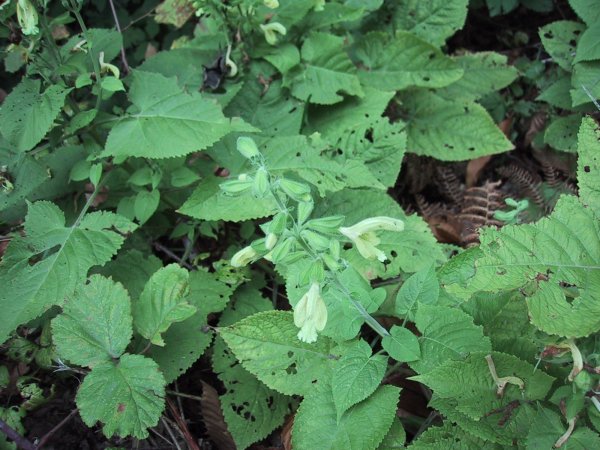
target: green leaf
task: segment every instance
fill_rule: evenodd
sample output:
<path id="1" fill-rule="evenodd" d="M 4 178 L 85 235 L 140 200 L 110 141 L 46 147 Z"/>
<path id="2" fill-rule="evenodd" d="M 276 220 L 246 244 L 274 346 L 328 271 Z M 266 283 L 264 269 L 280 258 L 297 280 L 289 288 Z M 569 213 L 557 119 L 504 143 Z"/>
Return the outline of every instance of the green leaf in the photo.
<path id="1" fill-rule="evenodd" d="M 443 161 L 457 161 L 474 159 L 481 156 L 506 152 L 514 147 L 497 126 L 483 107 L 476 103 L 446 100 L 432 93 L 424 91 L 416 91 L 405 97 L 404 103 L 409 110 L 411 119 L 408 124 L 408 151 L 421 155 L 432 156 Z"/>
<path id="2" fill-rule="evenodd" d="M 553 411 L 539 406 L 535 420 L 527 436 L 526 445 L 526 450 L 541 450 L 549 448 L 553 448 L 558 439 L 567 431 L 567 425 L 563 420 L 560 415 Z M 570 450 L 584 450 L 596 448 L 600 445 L 600 437 L 587 427 L 578 426 L 569 437 L 564 446 Z"/>
<path id="3" fill-rule="evenodd" d="M 20 84 L 16 86 L 3 102 L 0 111 L 0 132 L 6 140 L 21 152 L 30 150 L 40 142 L 52 127 L 64 103 L 66 96 L 71 90 L 58 85 L 53 85 L 47 88 L 44 92 L 40 94 L 41 81 L 25 78 Z"/>
<path id="4" fill-rule="evenodd" d="M 438 47 L 442 46 L 448 38 L 463 27 L 467 14 L 468 0 L 454 0 L 450 1 L 438 0 L 400 0 L 396 8 L 393 19 L 397 28 L 408 31 L 420 38 Z"/>
<path id="5" fill-rule="evenodd" d="M 405 362 L 414 361 L 420 359 L 421 353 L 418 340 L 416 336 L 406 328 L 395 325 L 389 330 L 390 336 L 384 336 L 382 340 L 382 346 L 392 358 L 399 362 Z"/>
<path id="6" fill-rule="evenodd" d="M 270 63 L 277 68 L 277 69 L 281 74 L 285 74 L 291 69 L 300 63 L 301 59 L 299 50 L 295 45 L 287 43 L 276 47 L 267 55 L 263 57 Z"/>
<path id="7" fill-rule="evenodd" d="M 189 275 L 187 270 L 180 267 L 176 264 L 170 264 L 154 273 L 146 285 L 139 299 L 134 303 L 133 310 L 134 324 L 137 331 L 144 337 L 156 345 L 163 346 L 165 345 L 161 335 L 175 322 L 181 322 L 190 317 L 196 312 L 197 308 L 186 301 L 188 286 Z"/>
<path id="8" fill-rule="evenodd" d="M 438 301 L 440 290 L 436 274 L 433 264 L 431 266 L 423 269 L 410 276 L 401 286 L 396 297 L 395 306 L 395 312 L 401 316 L 405 316 L 410 320 L 414 320 L 414 315 L 419 304 L 425 304 L 434 305 Z"/>
<path id="9" fill-rule="evenodd" d="M 581 62 L 575 64 L 573 70 L 571 95 L 572 103 L 574 107 L 600 99 L 600 78 L 598 74 L 600 70 L 600 61 L 594 61 L 590 62 Z"/>
<path id="10" fill-rule="evenodd" d="M 319 202 L 315 210 L 315 215 L 325 215 L 340 214 L 346 217 L 344 226 L 349 226 L 369 217 L 381 216 L 384 211 L 386 216 L 402 219 L 405 223 L 405 229 L 401 232 L 382 232 L 377 235 L 382 241 L 377 247 L 383 250 L 390 261 L 385 264 L 378 261 L 367 260 L 361 256 L 355 248 L 345 251 L 345 256 L 350 262 L 353 267 L 361 273 L 363 277 L 370 280 L 378 277 L 389 278 L 397 275 L 402 271 L 411 273 L 429 267 L 432 261 L 442 262 L 446 259 L 441 247 L 434 238 L 428 225 L 417 215 L 406 216 L 397 203 L 385 192 L 373 190 L 352 190 L 348 189 L 331 195 Z"/>
<path id="11" fill-rule="evenodd" d="M 570 94 L 571 82 L 571 78 L 570 74 L 564 74 L 554 83 L 542 91 L 540 95 L 535 99 L 539 101 L 544 101 L 553 106 L 567 110 L 572 110 L 572 103 Z"/>
<path id="12" fill-rule="evenodd" d="M 134 213 L 140 224 L 144 224 L 154 213 L 158 207 L 160 200 L 160 191 L 154 188 L 151 192 L 144 189 L 136 194 L 134 202 Z"/>
<path id="13" fill-rule="evenodd" d="M 384 438 L 391 426 L 394 419 L 398 400 L 399 389 L 391 386 L 382 386 L 367 399 L 349 409 L 338 420 L 331 384 L 320 382 L 313 386 L 306 395 L 296 414 L 292 434 L 292 443 L 295 450 L 312 450 L 316 449 L 325 450 L 350 449 L 375 449 Z"/>
<path id="14" fill-rule="evenodd" d="M 110 361 L 118 357 L 124 352 L 132 337 L 132 322 L 130 300 L 126 291 L 122 285 L 99 275 L 94 275 L 84 284 L 80 285 L 72 296 L 67 300 L 62 313 L 52 321 L 53 340 L 61 357 L 77 365 L 93 367 L 106 361 Z"/>
<path id="15" fill-rule="evenodd" d="M 488 94 L 499 90 L 511 84 L 518 77 L 518 71 L 514 67 L 507 65 L 507 57 L 498 53 L 492 52 L 479 52 L 481 53 L 466 54 L 452 58 L 464 71 L 464 75 L 457 81 L 443 88 L 436 91 L 438 95 L 448 100 L 455 101 L 456 99 L 471 100 L 476 100 L 483 97 Z"/>
<path id="16" fill-rule="evenodd" d="M 386 435 L 383 441 L 376 450 L 382 450 L 405 449 L 406 433 L 400 420 L 396 417 L 394 420 L 390 429 Z"/>
<path id="17" fill-rule="evenodd" d="M 22 424 L 21 420 L 25 414 L 24 410 L 15 406 L 8 408 L 0 407 L 0 419 L 6 423 L 10 427 L 22 436 L 27 432 Z M 3 432 L 0 436 L 0 450 L 18 450 L 16 445 L 13 441 L 9 441 Z"/>
<path id="18" fill-rule="evenodd" d="M 305 40 L 301 50 L 302 64 L 297 68 L 287 73 L 284 78 L 284 86 L 291 87 L 292 94 L 298 99 L 317 104 L 326 105 L 338 103 L 344 99 L 343 94 L 362 97 L 364 94 L 358 78 L 355 74 L 356 69 L 344 50 L 344 38 L 329 34 L 321 33 L 313 33 Z"/>
<path id="19" fill-rule="evenodd" d="M 577 132 L 578 132 L 582 117 L 580 114 L 573 114 L 563 117 L 559 117 L 553 120 L 546 129 L 544 133 L 544 142 L 549 145 L 558 150 L 573 153 L 577 151 Z"/>
<path id="20" fill-rule="evenodd" d="M 149 354 L 159 365 L 168 383 L 178 378 L 201 356 L 212 341 L 213 333 L 207 329 L 208 318 L 209 314 L 222 311 L 232 293 L 232 288 L 216 279 L 215 275 L 200 270 L 189 273 L 189 293 L 186 299 L 191 305 L 197 308 L 197 312 L 192 316 L 181 322 L 173 323 L 163 335 L 164 346 L 154 346 L 150 348 Z"/>
<path id="21" fill-rule="evenodd" d="M 363 36 L 356 51 L 357 55 L 364 69 L 359 72 L 359 76 L 362 83 L 381 90 L 400 90 L 415 86 L 420 87 L 437 88 L 446 86 L 458 80 L 463 74 L 463 70 L 450 58 L 444 55 L 440 50 L 415 36 L 406 32 L 398 31 L 392 41 L 388 41 L 388 34 L 373 32 Z"/>
<path id="22" fill-rule="evenodd" d="M 577 50 L 574 58 L 574 62 L 598 60 L 600 57 L 600 48 L 597 43 L 600 42 L 600 22 L 590 24 L 588 28 L 582 34 L 577 45 Z"/>
<path id="23" fill-rule="evenodd" d="M 49 202 L 37 202 L 30 205 L 25 221 L 26 236 L 13 238 L 0 263 L 0 285 L 4 286 L 0 294 L 0 308 L 3 312 L 0 322 L 0 342 L 4 342 L 9 333 L 19 325 L 37 317 L 53 305 L 61 305 L 66 297 L 72 294 L 76 287 L 85 280 L 88 270 L 94 265 L 102 265 L 111 259 L 125 240 L 121 234 L 135 230 L 135 225 L 122 217 L 109 212 L 95 212 L 88 214 L 71 226 L 66 228 L 64 215 L 58 207 Z"/>
<path id="24" fill-rule="evenodd" d="M 316 343 L 308 344 L 300 341 L 297 337 L 298 329 L 294 324 L 292 312 L 276 311 L 257 313 L 226 328 L 220 328 L 219 333 L 234 353 L 243 366 L 247 370 L 272 389 L 288 395 L 306 395 L 313 387 L 313 382 L 331 374 L 330 344 L 327 338 L 320 337 Z"/>
<path id="25" fill-rule="evenodd" d="M 333 371 L 332 380 L 332 393 L 338 419 L 352 406 L 362 401 L 371 395 L 381 383 L 387 367 L 387 358 L 382 355 L 372 355 L 372 348 L 362 339 L 345 345 L 341 358 L 337 362 Z"/>
<path id="26" fill-rule="evenodd" d="M 274 200 L 268 197 L 264 199 L 257 199 L 250 195 L 242 195 L 234 197 L 228 196 L 220 190 L 219 186 L 225 179 L 218 177 L 209 177 L 199 183 L 194 191 L 177 212 L 199 219 L 206 220 L 223 220 L 236 222 L 270 216 L 276 212 L 276 206 Z"/>
<path id="27" fill-rule="evenodd" d="M 561 196 L 552 214 L 534 224 L 504 226 L 501 230 L 485 229 L 480 236 L 481 252 L 473 264 L 474 271 L 463 281 L 446 287 L 451 292 L 496 292 L 500 290 L 520 288 L 528 285 L 526 292 L 530 319 L 535 326 L 546 333 L 570 337 L 582 337 L 596 332 L 600 326 L 600 302 L 598 296 L 600 285 L 600 225 L 590 209 L 584 208 L 574 196 Z M 572 286 L 576 291 L 563 291 L 561 284 Z"/>
<path id="28" fill-rule="evenodd" d="M 419 338 L 421 346 L 421 359 L 410 363 L 411 368 L 420 373 L 429 373 L 447 361 L 462 360 L 471 352 L 491 352 L 491 344 L 489 338 L 484 336 L 482 327 L 474 325 L 472 317 L 458 309 L 449 307 L 420 304 L 415 319 L 415 323 L 421 334 Z"/>
<path id="29" fill-rule="evenodd" d="M 592 209 L 597 217 L 600 217 L 600 155 L 600 127 L 595 120 L 590 117 L 586 117 L 581 124 L 578 137 L 578 164 L 577 177 L 579 188 L 579 193 L 582 203 Z"/>
<path id="30" fill-rule="evenodd" d="M 96 271 L 106 277 L 110 277 L 115 281 L 120 283 L 127 289 L 130 298 L 137 299 L 141 294 L 146 283 L 153 273 L 162 267 L 162 263 L 160 259 L 153 255 L 147 255 L 138 250 L 120 251 L 116 258 L 109 262 L 101 268 Z"/>
<path id="31" fill-rule="evenodd" d="M 497 447 L 473 436 L 447 421 L 441 426 L 431 426 L 415 440 L 411 442 L 410 450 L 437 450 L 441 449 L 464 450 L 471 450 L 475 449 L 482 450 L 497 450 Z"/>
<path id="32" fill-rule="evenodd" d="M 530 401 L 541 400 L 545 397 L 552 385 L 554 378 L 539 370 L 534 370 L 534 366 L 513 356 L 495 352 L 491 353 L 498 377 L 513 376 L 523 380 L 525 388 L 522 392 L 518 386 L 511 384 L 507 384 L 500 398 L 497 394 L 497 387 L 491 374 L 485 356 L 489 353 L 483 352 L 471 353 L 464 361 L 447 361 L 426 374 L 410 378 L 430 387 L 438 397 L 453 399 L 457 402 L 457 410 L 476 420 L 480 419 L 492 411 L 505 407 L 514 400 L 525 400 Z"/>
<path id="33" fill-rule="evenodd" d="M 103 156 L 162 158 L 181 156 L 205 149 L 229 133 L 236 131 L 254 131 L 254 128 L 238 119 L 229 119 L 225 117 L 219 107 L 214 103 L 201 97 L 199 93 L 186 94 L 178 86 L 175 78 L 166 78 L 162 75 L 137 70 L 132 73 L 133 78 L 129 95 L 133 105 L 128 114 L 122 117 L 112 129 L 109 134 Z"/>
<path id="34" fill-rule="evenodd" d="M 571 7 L 576 13 L 587 25 L 591 25 L 597 23 L 600 19 L 600 12 L 598 9 L 597 0 L 568 0 Z"/>
<path id="35" fill-rule="evenodd" d="M 540 28 L 539 33 L 544 48 L 550 55 L 554 61 L 563 69 L 570 72 L 572 69 L 573 62 L 576 51 L 577 42 L 581 34 L 585 30 L 585 26 L 577 22 L 564 20 L 553 22 Z"/>
<path id="36" fill-rule="evenodd" d="M 99 421 L 103 423 L 103 434 L 109 438 L 115 434 L 122 437 L 131 435 L 141 440 L 148 436 L 148 428 L 156 425 L 164 408 L 165 381 L 156 363 L 150 359 L 140 355 L 124 354 L 117 363 L 109 362 L 100 363 L 86 376 L 76 396 L 76 402 L 83 420 L 90 427 Z"/>
<path id="37" fill-rule="evenodd" d="M 173 25 L 177 28 L 181 28 L 195 13 L 195 6 L 188 0 L 164 0 L 156 9 L 155 21 L 158 23 L 169 24 Z"/>
<path id="38" fill-rule="evenodd" d="M 284 417 L 288 411 L 290 399 L 270 389 L 242 367 L 221 338 L 217 338 L 213 350 L 213 367 L 219 378 L 225 384 L 226 393 L 220 397 L 224 417 L 229 431 L 232 435 L 238 448 L 243 449 L 265 437 L 284 422 Z M 236 292 L 234 301 L 223 313 L 219 322 L 219 326 L 225 326 L 230 325 L 254 313 L 273 309 L 272 303 L 260 295 L 259 291 L 246 285 Z"/>

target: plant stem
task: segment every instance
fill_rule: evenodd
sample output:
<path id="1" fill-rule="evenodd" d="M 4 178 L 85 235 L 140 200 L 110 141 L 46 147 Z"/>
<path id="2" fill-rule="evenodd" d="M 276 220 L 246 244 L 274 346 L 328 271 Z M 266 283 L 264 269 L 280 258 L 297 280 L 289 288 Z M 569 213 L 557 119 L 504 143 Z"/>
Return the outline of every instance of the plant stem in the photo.
<path id="1" fill-rule="evenodd" d="M 28 440 L 15 431 L 14 429 L 1 419 L 0 420 L 0 432 L 2 432 L 17 445 L 17 447 L 23 450 L 36 450 L 36 447 Z"/>
<path id="2" fill-rule="evenodd" d="M 122 37 L 122 32 L 113 1 L 114 0 L 109 0 L 109 2 L 112 13 L 117 30 Z M 121 59 L 123 64 L 123 68 L 126 74 L 130 73 L 130 68 L 126 57 L 125 50 L 122 43 L 120 53 L 121 51 Z"/>

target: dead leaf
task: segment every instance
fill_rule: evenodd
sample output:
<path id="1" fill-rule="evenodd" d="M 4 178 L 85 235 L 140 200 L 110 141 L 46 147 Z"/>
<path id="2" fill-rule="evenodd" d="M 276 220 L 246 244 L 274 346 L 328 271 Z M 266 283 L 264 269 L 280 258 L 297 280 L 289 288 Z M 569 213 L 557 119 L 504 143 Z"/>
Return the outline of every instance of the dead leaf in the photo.
<path id="1" fill-rule="evenodd" d="M 217 391 L 211 386 L 203 381 L 201 381 L 202 387 L 202 391 L 201 412 L 208 434 L 219 450 L 236 450 L 236 445 L 228 429 L 222 413 L 220 401 Z"/>
<path id="2" fill-rule="evenodd" d="M 285 450 L 293 450 L 292 443 L 292 430 L 294 422 L 294 415 L 290 415 L 286 420 L 282 428 L 281 433 L 281 439 L 283 446 Z"/>
<path id="3" fill-rule="evenodd" d="M 487 155 L 469 161 L 467 165 L 465 181 L 467 189 L 468 188 L 475 186 L 484 168 L 491 159 L 491 155 Z"/>

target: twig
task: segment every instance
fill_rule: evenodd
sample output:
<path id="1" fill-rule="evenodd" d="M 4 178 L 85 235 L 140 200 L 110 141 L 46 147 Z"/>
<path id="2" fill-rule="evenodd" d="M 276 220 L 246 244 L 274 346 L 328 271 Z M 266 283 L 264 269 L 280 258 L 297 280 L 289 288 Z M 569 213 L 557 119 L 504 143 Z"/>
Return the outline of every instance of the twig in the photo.
<path id="1" fill-rule="evenodd" d="M 182 266 L 190 270 L 193 270 L 193 267 L 188 263 L 184 261 L 178 256 L 170 250 L 161 244 L 157 242 L 155 244 L 154 242 L 154 247 L 168 256 L 172 259 L 176 261 Z"/>
<path id="2" fill-rule="evenodd" d="M 185 398 L 186 398 L 198 401 L 203 401 L 201 397 L 192 395 L 190 394 L 183 393 L 176 391 L 170 390 L 166 390 L 166 393 L 180 397 Z"/>
<path id="3" fill-rule="evenodd" d="M 165 417 L 161 417 L 161 421 L 165 427 L 168 433 L 172 440 L 172 442 L 178 450 L 182 450 L 178 443 L 176 438 L 172 430 L 171 429 L 167 419 Z"/>
<path id="4" fill-rule="evenodd" d="M 166 400 L 169 407 L 178 427 L 186 442 L 190 450 L 200 450 L 189 430 L 186 423 L 181 417 L 172 401 L 168 397 Z"/>
<path id="5" fill-rule="evenodd" d="M 117 30 L 122 37 L 122 32 L 119 21 L 117 16 L 115 7 L 113 1 L 114 0 L 109 0 L 109 2 L 115 23 Z M 123 65 L 124 70 L 127 75 L 130 71 L 130 68 L 127 60 L 125 52 L 124 46 L 122 43 L 121 48 L 121 58 Z"/>
<path id="6" fill-rule="evenodd" d="M 5 422 L 0 418 L 0 431 L 2 432 L 18 446 L 16 447 L 26 450 L 36 450 L 36 448 L 30 441 L 23 437 Z"/>
<path id="7" fill-rule="evenodd" d="M 71 411 L 67 417 L 66 417 L 59 423 L 42 437 L 37 445 L 36 449 L 40 449 L 44 446 L 54 433 L 60 429 L 63 426 L 78 412 L 77 407 Z"/>

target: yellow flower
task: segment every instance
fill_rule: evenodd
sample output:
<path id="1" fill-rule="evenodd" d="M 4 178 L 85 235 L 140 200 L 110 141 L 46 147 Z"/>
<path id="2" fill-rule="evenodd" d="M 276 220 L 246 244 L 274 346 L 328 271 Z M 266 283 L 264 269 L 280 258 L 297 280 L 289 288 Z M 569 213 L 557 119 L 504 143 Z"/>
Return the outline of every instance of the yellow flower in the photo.
<path id="1" fill-rule="evenodd" d="M 37 26 L 38 22 L 38 14 L 35 8 L 32 3 L 28 0 L 18 0 L 16 5 L 17 17 L 22 32 L 26 35 L 33 35 L 38 34 L 39 30 Z"/>
<path id="2" fill-rule="evenodd" d="M 104 52 L 100 52 L 99 55 L 100 70 L 103 73 L 111 72 L 115 78 L 120 78 L 120 72 L 118 68 L 114 65 L 109 63 L 105 63 L 104 60 Z"/>
<path id="3" fill-rule="evenodd" d="M 279 1 L 277 0 L 264 0 L 263 3 L 265 6 L 271 9 L 275 9 L 279 7 Z"/>
<path id="4" fill-rule="evenodd" d="M 260 25 L 260 27 L 263 32 L 265 36 L 266 41 L 271 45 L 276 45 L 278 38 L 277 34 L 286 35 L 287 31 L 285 27 L 281 23 L 277 22 L 273 22 L 266 25 Z"/>
<path id="5" fill-rule="evenodd" d="M 317 282 L 313 282 L 310 287 L 307 293 L 305 293 L 294 309 L 294 324 L 301 329 L 298 334 L 298 338 L 302 341 L 307 343 L 311 343 L 317 341 L 317 331 L 322 331 L 326 325 L 327 319 L 327 308 L 320 294 L 320 284 Z"/>
<path id="6" fill-rule="evenodd" d="M 404 221 L 388 217 L 372 217 L 364 220 L 350 227 L 340 227 L 338 231 L 350 239 L 355 245 L 360 254 L 365 258 L 371 260 L 377 259 L 383 263 L 387 258 L 384 252 L 376 247 L 381 242 L 375 233 L 377 231 L 394 231 L 398 232 L 404 230 Z"/>
<path id="7" fill-rule="evenodd" d="M 250 246 L 247 246 L 239 251 L 232 257 L 230 262 L 231 266 L 236 267 L 241 267 L 245 266 L 254 260 L 258 255 L 256 251 Z"/>

